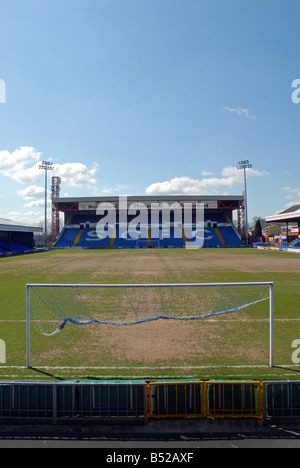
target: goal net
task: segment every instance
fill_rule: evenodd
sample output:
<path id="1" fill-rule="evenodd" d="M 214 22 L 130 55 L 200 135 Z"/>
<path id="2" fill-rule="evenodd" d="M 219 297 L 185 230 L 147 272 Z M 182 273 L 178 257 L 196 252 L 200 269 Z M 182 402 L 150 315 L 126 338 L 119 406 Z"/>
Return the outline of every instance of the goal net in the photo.
<path id="1" fill-rule="evenodd" d="M 121 326 L 138 325 L 156 321 L 192 321 L 211 318 L 229 314 L 235 314 L 256 304 L 266 301 L 270 302 L 270 352 L 272 347 L 273 319 L 273 283 L 195 283 L 191 284 L 117 284 L 95 285 L 73 284 L 33 284 L 27 285 L 27 361 L 30 368 L 30 343 L 31 323 L 39 334 L 46 336 L 55 335 L 70 327 L 85 327 L 94 324 L 101 326 Z M 270 353 L 270 362 L 272 365 L 272 353 Z"/>

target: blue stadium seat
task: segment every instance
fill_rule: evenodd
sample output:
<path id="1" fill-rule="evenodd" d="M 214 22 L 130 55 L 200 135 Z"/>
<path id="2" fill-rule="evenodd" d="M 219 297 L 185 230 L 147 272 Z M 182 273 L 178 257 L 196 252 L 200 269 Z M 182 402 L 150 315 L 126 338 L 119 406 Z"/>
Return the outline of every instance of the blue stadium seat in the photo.
<path id="1" fill-rule="evenodd" d="M 117 223 L 115 234 L 115 238 L 108 237 L 100 239 L 97 234 L 96 227 L 99 220 L 99 216 L 87 214 L 79 215 L 75 214 L 72 219 L 70 224 L 64 228 L 57 240 L 56 247 L 100 248 L 114 247 L 115 248 L 135 248 L 158 247 L 167 247 L 180 248 L 184 247 L 185 242 L 182 236 L 176 238 L 174 234 L 174 217 L 171 211 L 170 221 L 171 225 L 169 231 L 167 223 L 159 226 L 159 233 L 155 233 L 153 228 L 151 239 L 145 238 L 135 239 L 130 237 L 130 233 L 124 236 L 120 236 L 119 226 Z M 205 214 L 204 247 L 232 247 L 241 246 L 242 242 L 233 225 L 229 223 L 229 217 L 226 221 L 226 214 L 211 211 Z M 188 239 L 189 246 L 200 244 L 199 241 L 192 239 Z M 150 229 L 150 213 L 148 219 Z M 128 223 L 132 220 L 129 216 Z"/>
<path id="2" fill-rule="evenodd" d="M 242 242 L 240 238 L 234 229 L 231 225 L 227 225 L 229 226 L 219 226 L 219 230 L 223 238 L 226 243 L 226 246 L 230 247 L 241 246 Z"/>
<path id="3" fill-rule="evenodd" d="M 9 245 L 9 251 L 7 248 L 7 241 L 0 241 L 0 248 L 2 252 L 20 252 L 32 249 L 30 247 L 19 243 L 15 241 L 10 240 Z"/>
<path id="4" fill-rule="evenodd" d="M 204 243 L 203 247 L 222 247 L 222 244 L 215 231 L 214 228 L 210 227 L 206 227 L 204 230 Z"/>
<path id="5" fill-rule="evenodd" d="M 106 238 L 100 239 L 97 234 L 97 232 L 95 228 L 87 228 L 83 229 L 80 237 L 77 243 L 76 247 L 94 248 L 99 247 L 109 247 L 110 237 L 107 236 Z"/>
<path id="6" fill-rule="evenodd" d="M 117 226 L 116 233 L 116 237 L 114 243 L 114 247 L 119 248 L 136 248 L 140 246 L 140 241 L 143 239 L 132 239 L 128 233 L 125 239 L 125 236 L 120 235 L 120 231 L 119 226 Z M 146 241 L 146 239 L 143 240 Z"/>
<path id="7" fill-rule="evenodd" d="M 176 237 L 175 236 L 175 231 L 174 226 L 170 226 L 170 230 L 164 226 L 163 225 L 160 229 L 160 236 L 159 243 L 160 247 L 180 248 L 184 247 L 184 242 L 182 236 L 180 238 Z M 163 235 L 167 236 L 168 237 L 163 237 Z"/>
<path id="8" fill-rule="evenodd" d="M 293 247 L 298 247 L 296 248 L 300 247 L 300 239 L 298 239 L 293 243 L 292 244 Z"/>
<path id="9" fill-rule="evenodd" d="M 78 232 L 78 228 L 75 228 L 65 227 L 58 238 L 55 244 L 55 247 L 66 248 L 71 247 L 76 237 Z"/>

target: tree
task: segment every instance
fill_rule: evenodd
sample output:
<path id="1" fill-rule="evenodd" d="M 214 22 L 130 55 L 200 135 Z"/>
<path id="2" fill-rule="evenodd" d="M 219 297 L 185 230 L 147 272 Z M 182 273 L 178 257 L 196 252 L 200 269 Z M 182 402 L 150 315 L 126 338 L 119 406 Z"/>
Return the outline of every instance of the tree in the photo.
<path id="1" fill-rule="evenodd" d="M 261 238 L 262 236 L 262 230 L 267 227 L 268 224 L 267 223 L 265 219 L 260 217 L 253 217 L 252 221 L 251 226 L 253 232 L 253 236 L 256 238 Z"/>
<path id="2" fill-rule="evenodd" d="M 254 236 L 257 238 L 261 238 L 262 236 L 262 227 L 260 218 L 259 217 L 256 221 L 254 229 Z"/>
<path id="3" fill-rule="evenodd" d="M 279 224 L 273 223 L 269 225 L 269 236 L 279 236 L 281 233 L 281 226 Z"/>

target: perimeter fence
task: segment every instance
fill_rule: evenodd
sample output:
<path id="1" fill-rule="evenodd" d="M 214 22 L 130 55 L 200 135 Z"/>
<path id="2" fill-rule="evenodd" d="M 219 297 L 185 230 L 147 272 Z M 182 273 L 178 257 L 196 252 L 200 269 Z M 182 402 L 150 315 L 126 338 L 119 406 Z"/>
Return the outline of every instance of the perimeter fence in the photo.
<path id="1" fill-rule="evenodd" d="M 0 421 L 13 422 L 21 421 L 54 424 L 80 422 L 127 422 L 146 424 L 152 419 L 175 418 L 257 418 L 263 421 L 285 418 L 300 419 L 300 381 L 213 381 L 189 380 L 187 381 L 130 381 L 126 382 L 104 381 L 28 382 L 0 381 Z"/>

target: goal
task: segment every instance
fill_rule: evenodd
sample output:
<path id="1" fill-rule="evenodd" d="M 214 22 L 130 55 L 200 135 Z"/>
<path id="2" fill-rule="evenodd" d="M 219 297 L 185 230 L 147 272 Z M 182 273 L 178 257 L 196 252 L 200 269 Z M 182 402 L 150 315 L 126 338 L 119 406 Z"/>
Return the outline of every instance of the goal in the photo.
<path id="1" fill-rule="evenodd" d="M 139 325 L 156 321 L 198 321 L 223 315 L 234 314 L 267 300 L 269 304 L 269 364 L 272 368 L 274 364 L 274 306 L 273 283 L 269 282 L 247 283 L 210 283 L 156 284 L 28 284 L 26 297 L 27 321 L 27 367 L 31 368 L 31 328 L 33 324 L 38 333 L 45 336 L 53 336 L 63 332 L 66 327 L 82 327 L 92 325 L 116 327 Z"/>

